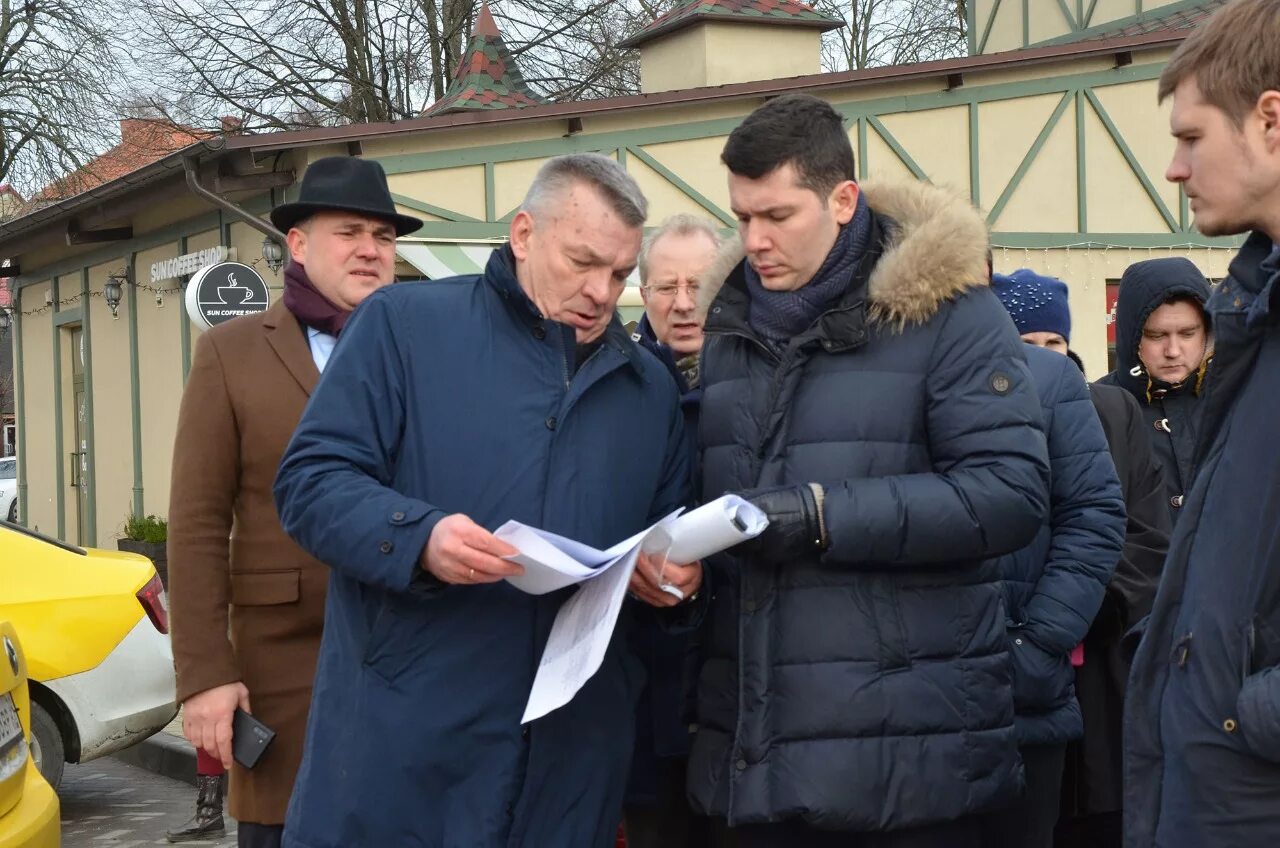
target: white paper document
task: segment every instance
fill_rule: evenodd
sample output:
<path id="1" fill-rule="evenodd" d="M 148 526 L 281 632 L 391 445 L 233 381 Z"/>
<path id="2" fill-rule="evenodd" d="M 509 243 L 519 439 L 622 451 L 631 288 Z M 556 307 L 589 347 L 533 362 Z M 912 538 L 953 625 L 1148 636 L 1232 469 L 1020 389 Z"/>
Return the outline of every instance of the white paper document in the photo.
<path id="1" fill-rule="evenodd" d="M 727 495 L 683 515 L 677 511 L 648 529 L 604 551 L 515 522 L 507 522 L 494 534 L 518 549 L 520 553 L 508 558 L 523 565 L 525 574 L 507 580 L 522 591 L 539 595 L 579 583 L 579 591 L 565 602 L 557 614 L 533 684 L 522 722 L 533 721 L 566 704 L 599 668 L 603 660 L 640 551 L 665 552 L 668 561 L 681 564 L 699 560 L 760 534 L 769 522 L 760 510 L 738 497 Z"/>

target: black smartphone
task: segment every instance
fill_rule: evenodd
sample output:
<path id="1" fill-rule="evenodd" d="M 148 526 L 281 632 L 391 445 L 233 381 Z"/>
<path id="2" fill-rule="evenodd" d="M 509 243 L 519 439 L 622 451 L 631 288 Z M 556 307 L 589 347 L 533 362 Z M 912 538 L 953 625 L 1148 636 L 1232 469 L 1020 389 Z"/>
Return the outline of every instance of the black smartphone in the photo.
<path id="1" fill-rule="evenodd" d="M 233 759 L 244 768 L 253 769 L 277 734 L 264 724 L 238 707 L 233 715 Z"/>

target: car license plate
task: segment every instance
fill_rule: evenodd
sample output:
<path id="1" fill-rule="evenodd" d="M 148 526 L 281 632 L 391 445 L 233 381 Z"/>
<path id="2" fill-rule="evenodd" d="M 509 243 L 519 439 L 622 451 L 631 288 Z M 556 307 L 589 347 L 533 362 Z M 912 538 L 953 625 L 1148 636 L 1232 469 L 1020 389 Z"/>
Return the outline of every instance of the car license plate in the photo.
<path id="1" fill-rule="evenodd" d="M 27 747 L 18 716 L 11 694 L 7 693 L 0 695 L 0 781 L 4 781 L 18 771 L 26 763 Z"/>

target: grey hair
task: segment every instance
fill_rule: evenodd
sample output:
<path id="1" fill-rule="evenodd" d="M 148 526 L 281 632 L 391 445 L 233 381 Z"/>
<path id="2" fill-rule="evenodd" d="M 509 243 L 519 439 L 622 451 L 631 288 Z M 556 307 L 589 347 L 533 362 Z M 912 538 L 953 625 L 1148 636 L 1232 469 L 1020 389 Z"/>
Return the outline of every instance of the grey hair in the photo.
<path id="1" fill-rule="evenodd" d="M 638 259 L 639 276 L 642 284 L 647 282 L 649 256 L 654 245 L 662 238 L 669 235 L 685 236 L 701 234 L 709 237 L 718 253 L 724 240 L 716 223 L 705 217 L 687 213 L 680 213 L 668 217 L 655 229 L 644 237 Z"/>
<path id="2" fill-rule="evenodd" d="M 531 184 L 520 209 L 536 217 L 575 183 L 584 183 L 596 189 L 625 223 L 633 228 L 642 226 L 647 217 L 648 203 L 638 185 L 622 165 L 607 156 L 597 153 L 574 153 L 551 158 L 542 165 Z"/>

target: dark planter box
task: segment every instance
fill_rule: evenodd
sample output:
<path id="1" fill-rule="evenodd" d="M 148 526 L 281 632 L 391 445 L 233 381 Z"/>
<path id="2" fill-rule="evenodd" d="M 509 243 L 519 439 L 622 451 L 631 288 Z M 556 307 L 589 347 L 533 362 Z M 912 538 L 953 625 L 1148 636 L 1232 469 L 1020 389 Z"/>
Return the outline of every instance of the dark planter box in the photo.
<path id="1" fill-rule="evenodd" d="M 141 554 L 151 560 L 167 591 L 167 547 L 165 542 L 149 542 L 126 539 L 117 539 L 118 550 Z"/>

